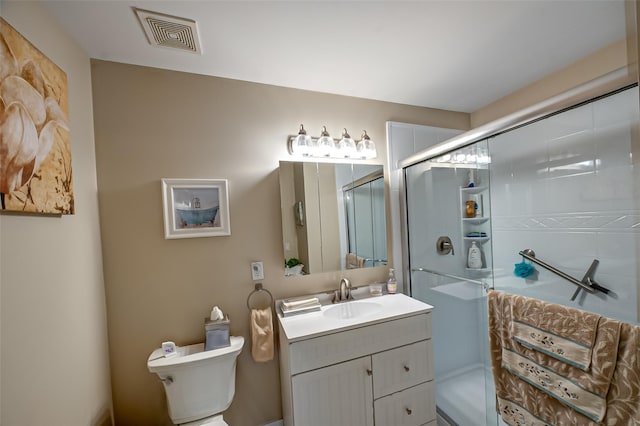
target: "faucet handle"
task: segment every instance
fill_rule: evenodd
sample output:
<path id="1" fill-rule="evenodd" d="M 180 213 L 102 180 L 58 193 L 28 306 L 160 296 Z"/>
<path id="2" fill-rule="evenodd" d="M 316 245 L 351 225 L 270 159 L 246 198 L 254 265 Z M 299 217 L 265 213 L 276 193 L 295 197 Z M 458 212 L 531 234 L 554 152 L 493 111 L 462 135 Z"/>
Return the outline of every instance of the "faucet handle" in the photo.
<path id="1" fill-rule="evenodd" d="M 437 253 L 440 255 L 446 255 L 450 253 L 453 255 L 455 254 L 453 245 L 450 238 L 447 236 L 443 236 L 439 237 L 436 243 Z"/>
<path id="2" fill-rule="evenodd" d="M 348 279 L 343 277 L 340 282 L 339 287 L 336 293 L 335 292 L 334 300 L 338 301 L 353 300 L 353 296 L 351 294 L 351 285 Z"/>
<path id="3" fill-rule="evenodd" d="M 342 284 L 344 281 L 345 293 L 345 299 L 343 300 L 353 300 L 353 295 L 352 297 L 351 291 L 352 287 L 349 279 L 345 277 L 343 277 L 341 281 L 341 287 L 342 289 Z"/>

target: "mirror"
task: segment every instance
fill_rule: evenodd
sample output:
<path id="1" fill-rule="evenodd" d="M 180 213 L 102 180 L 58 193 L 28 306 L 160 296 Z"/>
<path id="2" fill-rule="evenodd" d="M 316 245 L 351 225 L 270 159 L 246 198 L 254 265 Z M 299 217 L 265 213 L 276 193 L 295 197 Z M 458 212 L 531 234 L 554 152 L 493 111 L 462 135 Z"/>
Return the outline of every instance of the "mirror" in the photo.
<path id="1" fill-rule="evenodd" d="M 386 265 L 387 255 L 384 181 L 382 165 L 316 162 L 302 162 L 280 161 L 280 185 L 285 275 L 298 275 Z"/>

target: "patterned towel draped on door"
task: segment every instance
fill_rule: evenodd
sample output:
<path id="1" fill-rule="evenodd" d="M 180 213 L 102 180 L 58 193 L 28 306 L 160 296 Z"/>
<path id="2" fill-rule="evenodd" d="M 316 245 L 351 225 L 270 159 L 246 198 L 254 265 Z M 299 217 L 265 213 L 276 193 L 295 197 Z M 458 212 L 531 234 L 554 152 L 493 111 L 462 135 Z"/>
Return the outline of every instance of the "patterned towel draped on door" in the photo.
<path id="1" fill-rule="evenodd" d="M 640 425 L 640 327 L 628 324 L 587 312 L 521 296 L 491 291 L 488 298 L 490 350 L 499 411 L 503 419 L 510 425 L 526 425 Z"/>

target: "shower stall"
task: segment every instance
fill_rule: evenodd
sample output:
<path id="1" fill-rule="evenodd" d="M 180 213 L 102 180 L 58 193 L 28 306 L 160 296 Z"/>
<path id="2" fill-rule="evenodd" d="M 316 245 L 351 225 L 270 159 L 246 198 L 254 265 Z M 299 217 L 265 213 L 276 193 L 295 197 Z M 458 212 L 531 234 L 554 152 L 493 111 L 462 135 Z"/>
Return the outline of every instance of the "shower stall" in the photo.
<path id="1" fill-rule="evenodd" d="M 638 284 L 640 249 L 640 175 L 639 98 L 637 85 L 561 110 L 550 111 L 536 119 L 458 146 L 449 151 L 438 147 L 454 145 L 446 142 L 427 152 L 422 159 L 410 159 L 402 163 L 405 231 L 403 235 L 405 286 L 412 296 L 433 305 L 433 335 L 436 377 L 437 405 L 440 423 L 463 426 L 502 425 L 496 413 L 488 346 L 486 293 L 489 288 L 528 296 L 597 313 L 634 324 L 638 322 L 639 306 Z M 604 290 L 591 292 L 579 286 L 587 275 Z M 534 273 L 517 276 L 513 271 L 523 263 Z"/>

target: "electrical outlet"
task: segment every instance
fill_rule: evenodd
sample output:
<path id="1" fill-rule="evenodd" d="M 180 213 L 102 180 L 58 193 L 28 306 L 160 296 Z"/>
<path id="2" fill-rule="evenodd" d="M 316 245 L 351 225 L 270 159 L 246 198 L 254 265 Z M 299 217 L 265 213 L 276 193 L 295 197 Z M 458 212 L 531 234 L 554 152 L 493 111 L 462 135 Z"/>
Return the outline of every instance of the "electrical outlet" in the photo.
<path id="1" fill-rule="evenodd" d="M 263 280 L 264 278 L 263 262 L 252 262 L 251 265 L 252 278 L 254 281 L 257 280 Z"/>

